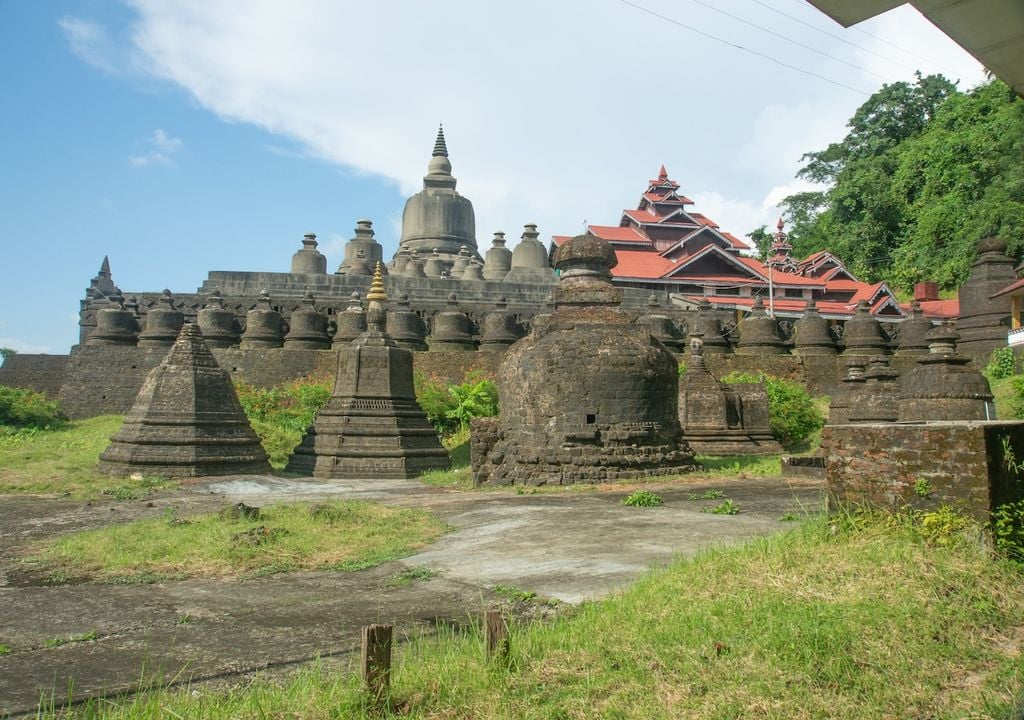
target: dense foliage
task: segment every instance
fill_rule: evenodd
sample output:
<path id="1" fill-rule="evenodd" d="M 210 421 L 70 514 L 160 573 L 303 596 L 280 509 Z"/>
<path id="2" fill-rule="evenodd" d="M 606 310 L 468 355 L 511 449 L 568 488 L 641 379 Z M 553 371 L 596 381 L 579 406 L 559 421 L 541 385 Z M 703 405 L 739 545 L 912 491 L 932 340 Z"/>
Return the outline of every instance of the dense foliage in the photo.
<path id="1" fill-rule="evenodd" d="M 820 151 L 807 153 L 798 177 L 820 185 L 822 189 L 798 193 L 783 200 L 796 254 L 801 256 L 826 248 L 846 262 L 853 273 L 865 281 L 885 281 L 907 290 L 915 282 L 934 279 L 945 289 L 957 288 L 968 274 L 978 240 L 995 235 L 1008 241 L 1010 254 L 1020 260 L 1024 250 L 1024 102 L 1003 82 L 995 79 L 964 94 L 941 75 L 918 76 L 916 81 L 887 84 L 859 108 L 849 122 L 846 138 Z"/>
<path id="2" fill-rule="evenodd" d="M 0 386 L 0 426 L 17 429 L 27 428 L 46 429 L 62 427 L 68 419 L 58 410 L 57 402 L 49 399 L 41 393 L 30 390 Z"/>
<path id="3" fill-rule="evenodd" d="M 747 373 L 733 372 L 722 377 L 722 381 L 728 383 L 749 383 L 764 382 L 767 390 L 769 409 L 769 420 L 773 436 L 786 448 L 792 448 L 806 442 L 812 435 L 824 425 L 825 419 L 804 387 L 798 383 L 762 373 Z"/>
<path id="4" fill-rule="evenodd" d="M 448 437 L 468 428 L 470 420 L 475 417 L 490 417 L 498 415 L 498 391 L 494 382 L 471 371 L 464 379 L 463 383 L 453 385 L 441 380 L 431 378 L 421 373 L 415 373 L 415 383 L 417 400 L 429 420 L 443 437 Z"/>

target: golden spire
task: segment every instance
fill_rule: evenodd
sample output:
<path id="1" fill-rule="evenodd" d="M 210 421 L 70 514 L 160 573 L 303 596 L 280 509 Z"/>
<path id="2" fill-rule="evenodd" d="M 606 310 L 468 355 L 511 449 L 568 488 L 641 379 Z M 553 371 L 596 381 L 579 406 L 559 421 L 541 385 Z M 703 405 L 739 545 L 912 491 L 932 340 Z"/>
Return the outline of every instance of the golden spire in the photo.
<path id="1" fill-rule="evenodd" d="M 378 260 L 369 291 L 365 299 L 371 302 L 387 302 L 388 300 L 383 281 L 382 270 L 382 264 Z"/>

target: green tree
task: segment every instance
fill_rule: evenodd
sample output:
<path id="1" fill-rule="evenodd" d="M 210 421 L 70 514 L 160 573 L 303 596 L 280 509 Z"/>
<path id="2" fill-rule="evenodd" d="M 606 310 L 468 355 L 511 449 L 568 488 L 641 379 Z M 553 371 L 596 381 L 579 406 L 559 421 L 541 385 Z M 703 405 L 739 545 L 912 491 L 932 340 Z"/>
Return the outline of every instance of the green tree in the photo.
<path id="1" fill-rule="evenodd" d="M 766 225 L 762 225 L 745 235 L 751 240 L 757 253 L 757 257 L 762 261 L 766 260 L 769 256 L 774 238 L 772 234 L 768 231 Z"/>
<path id="2" fill-rule="evenodd" d="M 17 351 L 13 349 L 5 347 L 0 347 L 0 365 L 2 365 L 7 359 L 13 355 L 17 354 Z"/>
<path id="3" fill-rule="evenodd" d="M 822 188 L 787 197 L 783 204 L 792 229 L 789 236 L 798 256 L 826 248 L 844 260 L 855 274 L 868 281 L 885 280 L 903 289 L 922 279 L 935 279 L 945 288 L 956 288 L 967 275 L 978 239 L 996 233 L 1008 241 L 1011 254 L 1019 258 L 1024 249 L 1024 140 L 1024 103 L 1004 84 L 996 79 L 963 94 L 942 76 L 918 76 L 915 82 L 886 85 L 861 106 L 850 120 L 846 138 L 820 151 L 805 154 L 799 177 L 820 184 Z"/>

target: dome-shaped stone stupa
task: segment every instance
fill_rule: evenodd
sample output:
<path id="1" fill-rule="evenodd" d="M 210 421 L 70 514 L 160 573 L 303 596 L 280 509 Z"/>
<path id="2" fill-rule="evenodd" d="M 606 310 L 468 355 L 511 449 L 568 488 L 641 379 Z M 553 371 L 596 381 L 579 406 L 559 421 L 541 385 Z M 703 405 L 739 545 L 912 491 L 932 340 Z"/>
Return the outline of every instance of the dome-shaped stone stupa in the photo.
<path id="1" fill-rule="evenodd" d="M 456 192 L 456 180 L 451 173 L 452 168 L 449 158 L 443 128 L 439 128 L 427 174 L 423 179 L 424 186 L 422 191 L 412 196 L 407 202 L 403 214 L 400 249 L 416 250 L 429 255 L 436 247 L 439 257 L 449 270 L 459 255 L 460 247 L 465 246 L 478 258 L 475 230 L 475 217 L 472 202 Z"/>
<path id="2" fill-rule="evenodd" d="M 622 290 L 612 286 L 610 269 L 618 262 L 609 243 L 589 234 L 573 238 L 559 248 L 554 260 L 562 278 L 555 290 L 555 310 L 547 321 L 507 350 L 499 370 L 500 415 L 490 452 L 474 466 L 476 481 L 503 484 L 564 484 L 683 472 L 695 467 L 690 449 L 682 440 L 678 415 L 677 362 L 663 344 L 652 337 L 648 328 L 631 322 L 630 316 L 619 308 Z"/>

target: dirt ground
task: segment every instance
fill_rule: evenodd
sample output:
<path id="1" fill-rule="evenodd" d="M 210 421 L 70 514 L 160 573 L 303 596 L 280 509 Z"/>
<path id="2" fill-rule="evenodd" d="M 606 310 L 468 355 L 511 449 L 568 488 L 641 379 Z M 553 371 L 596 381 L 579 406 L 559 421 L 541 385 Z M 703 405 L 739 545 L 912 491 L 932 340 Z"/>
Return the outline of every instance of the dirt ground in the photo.
<path id="1" fill-rule="evenodd" d="M 667 501 L 661 508 L 633 508 L 620 505 L 626 491 L 517 494 L 512 491 L 463 492 L 429 487 L 415 481 L 363 481 L 323 482 L 247 476 L 157 493 L 144 500 L 83 502 L 34 496 L 0 496 L 0 642 L 13 650 L 0 658 L 0 716 L 34 713 L 42 698 L 61 704 L 91 696 L 117 694 L 149 682 L 233 681 L 258 671 L 281 672 L 316 657 L 347 657 L 357 645 L 360 627 L 373 622 L 394 622 L 399 639 L 430 632 L 441 624 L 458 623 L 503 600 L 492 591 L 495 585 L 513 586 L 568 603 L 607 596 L 649 569 L 715 544 L 735 542 L 784 529 L 783 513 L 817 513 L 823 502 L 822 484 L 814 480 L 690 478 L 654 489 Z M 245 580 L 187 580 L 144 585 L 50 584 L 17 561 L 27 543 L 73 531 L 158 516 L 171 506 L 183 515 L 220 509 L 227 501 L 259 506 L 284 500 L 314 500 L 327 498 L 355 498 L 429 509 L 452 526 L 453 531 L 415 555 L 371 569 L 352 572 L 298 572 Z M 708 503 L 688 500 L 689 495 L 713 488 L 722 490 L 743 510 L 739 515 L 725 516 L 699 512 Z M 394 585 L 394 576 L 415 565 L 430 568 L 435 575 L 405 586 Z M 95 633 L 95 639 L 46 648 L 47 639 Z M 547 605 L 520 603 L 512 611 L 541 614 L 552 611 Z"/>

